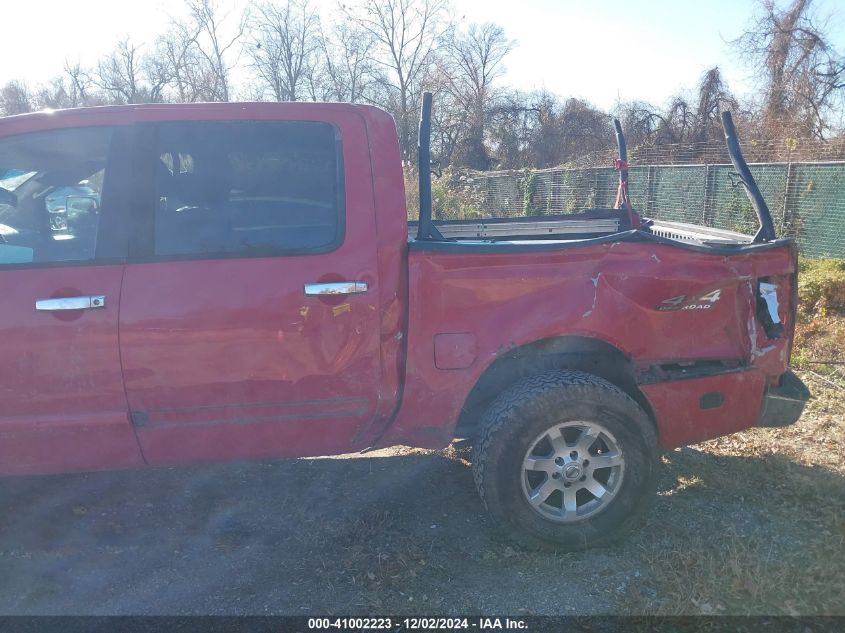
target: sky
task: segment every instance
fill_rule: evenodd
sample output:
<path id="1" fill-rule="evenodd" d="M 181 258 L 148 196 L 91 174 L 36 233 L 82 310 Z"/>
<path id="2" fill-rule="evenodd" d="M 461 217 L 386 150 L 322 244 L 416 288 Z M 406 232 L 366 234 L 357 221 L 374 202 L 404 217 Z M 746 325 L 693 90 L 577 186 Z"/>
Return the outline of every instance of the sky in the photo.
<path id="1" fill-rule="evenodd" d="M 454 15 L 464 24 L 489 21 L 499 23 L 517 44 L 505 63 L 507 72 L 500 82 L 521 89 L 546 89 L 562 96 L 577 96 L 608 110 L 618 101 L 643 100 L 660 106 L 679 91 L 693 88 L 704 71 L 718 64 L 730 88 L 742 98 L 755 88 L 752 72 L 735 53 L 728 42 L 738 37 L 751 21 L 757 4 L 750 0 L 452 0 Z M 40 84 L 60 73 L 66 59 L 91 66 L 128 34 L 136 44 L 149 43 L 165 29 L 171 17 L 181 15 L 182 0 L 4 0 L 1 11 L 5 31 L 0 39 L 0 85 L 14 79 L 25 79 L 30 86 Z M 839 49 L 845 49 L 845 11 L 840 10 L 831 23 L 832 38 Z M 311 0 L 319 7 L 324 20 L 331 21 L 337 14 L 337 0 Z M 842 0 L 815 0 L 820 14 L 832 14 Z M 247 0 L 220 0 L 242 6 Z"/>

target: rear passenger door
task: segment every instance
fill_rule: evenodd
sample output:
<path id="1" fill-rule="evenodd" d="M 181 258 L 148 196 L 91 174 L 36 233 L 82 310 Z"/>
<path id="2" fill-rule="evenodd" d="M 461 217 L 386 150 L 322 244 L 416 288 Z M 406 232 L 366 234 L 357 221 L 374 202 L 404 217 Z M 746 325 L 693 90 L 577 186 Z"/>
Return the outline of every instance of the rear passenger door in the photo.
<path id="1" fill-rule="evenodd" d="M 145 170 L 140 176 L 149 186 L 134 213 L 135 222 L 121 305 L 121 354 L 131 416 L 146 460 L 154 463 L 332 453 L 350 449 L 357 432 L 373 418 L 380 379 L 374 208 L 365 126 L 355 113 L 340 113 L 328 120 L 231 120 L 162 122 L 148 127 Z"/>

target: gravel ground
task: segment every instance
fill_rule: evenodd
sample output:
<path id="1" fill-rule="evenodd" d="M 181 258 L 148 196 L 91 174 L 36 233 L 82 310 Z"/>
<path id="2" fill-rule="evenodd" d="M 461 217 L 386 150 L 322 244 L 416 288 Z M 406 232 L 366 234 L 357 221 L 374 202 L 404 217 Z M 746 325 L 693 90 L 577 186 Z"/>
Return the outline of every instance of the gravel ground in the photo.
<path id="1" fill-rule="evenodd" d="M 845 487 L 843 472 L 782 454 L 757 455 L 747 447 L 772 445 L 772 430 L 756 430 L 729 439 L 667 454 L 661 471 L 660 492 L 643 529 L 614 547 L 575 554 L 527 553 L 509 546 L 487 519 L 475 491 L 466 454 L 453 449 L 437 452 L 398 448 L 360 456 L 59 476 L 8 478 L 0 483 L 0 614 L 220 614 L 483 613 L 518 614 L 675 613 L 845 613 L 842 601 Z M 826 489 L 825 509 L 820 510 L 813 495 Z"/>

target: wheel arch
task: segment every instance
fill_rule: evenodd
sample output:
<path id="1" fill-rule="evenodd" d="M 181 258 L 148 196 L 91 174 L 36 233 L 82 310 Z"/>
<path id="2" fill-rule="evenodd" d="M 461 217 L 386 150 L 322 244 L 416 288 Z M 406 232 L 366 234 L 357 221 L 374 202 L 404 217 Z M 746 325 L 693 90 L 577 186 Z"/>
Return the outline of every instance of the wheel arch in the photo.
<path id="1" fill-rule="evenodd" d="M 583 336 L 564 336 L 543 339 L 510 349 L 503 353 L 486 368 L 470 391 L 461 410 L 455 430 L 455 437 L 472 438 L 476 434 L 482 413 L 493 399 L 506 388 L 522 378 L 548 370 L 559 369 L 582 371 L 603 378 L 617 387 L 633 399 L 646 413 L 657 431 L 655 416 L 650 403 L 637 385 L 633 363 L 629 357 L 616 347 L 601 339 Z"/>

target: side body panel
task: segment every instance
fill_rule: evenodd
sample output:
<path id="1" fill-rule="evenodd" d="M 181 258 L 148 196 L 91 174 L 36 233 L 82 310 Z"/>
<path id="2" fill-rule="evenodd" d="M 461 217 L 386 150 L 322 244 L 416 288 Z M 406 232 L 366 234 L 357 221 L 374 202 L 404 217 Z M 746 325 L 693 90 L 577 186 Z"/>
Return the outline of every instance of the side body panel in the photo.
<path id="1" fill-rule="evenodd" d="M 511 253 L 473 252 L 472 245 L 449 252 L 413 248 L 410 253 L 410 310 L 407 382 L 401 411 L 379 444 L 405 443 L 439 448 L 451 440 L 455 422 L 472 387 L 490 364 L 509 350 L 532 342 L 563 336 L 589 337 L 611 344 L 632 361 L 639 381 L 652 383 L 644 389 L 666 448 L 747 428 L 756 422 L 764 385 L 779 376 L 787 366 L 789 336 L 770 341 L 756 322 L 756 280 L 761 277 L 779 278 L 784 282 L 779 314 L 790 331 L 790 289 L 795 261 L 789 245 L 728 256 L 666 244 L 620 241 L 551 250 L 527 250 Z M 653 374 L 668 366 L 688 366 L 710 360 L 738 370 L 700 381 L 674 380 L 670 372 L 655 381 Z M 699 398 L 713 388 L 714 381 L 729 395 L 718 408 L 699 409 Z M 459 369 L 438 368 L 436 358 L 456 356 L 464 359 Z M 439 348 L 443 341 L 460 341 L 461 349 Z M 466 335 L 444 338 L 444 334 Z"/>

